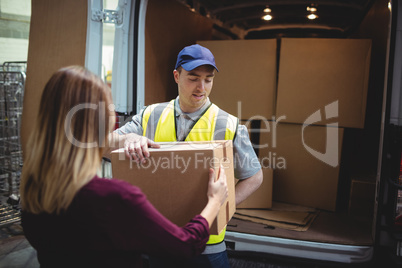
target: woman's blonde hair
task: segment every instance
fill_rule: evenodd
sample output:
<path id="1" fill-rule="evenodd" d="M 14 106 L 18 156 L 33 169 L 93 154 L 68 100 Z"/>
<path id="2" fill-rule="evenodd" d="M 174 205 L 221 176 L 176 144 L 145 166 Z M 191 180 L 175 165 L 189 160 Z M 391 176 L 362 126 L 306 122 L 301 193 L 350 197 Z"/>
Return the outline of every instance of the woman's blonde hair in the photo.
<path id="1" fill-rule="evenodd" d="M 115 120 L 112 103 L 110 88 L 98 77 L 83 67 L 71 66 L 59 70 L 52 76 L 46 85 L 41 98 L 40 107 L 37 120 L 27 144 L 21 180 L 20 189 L 22 209 L 29 212 L 37 214 L 42 212 L 51 213 L 59 213 L 69 206 L 78 190 L 93 178 L 101 162 L 103 150 L 109 133 L 112 129 Z"/>

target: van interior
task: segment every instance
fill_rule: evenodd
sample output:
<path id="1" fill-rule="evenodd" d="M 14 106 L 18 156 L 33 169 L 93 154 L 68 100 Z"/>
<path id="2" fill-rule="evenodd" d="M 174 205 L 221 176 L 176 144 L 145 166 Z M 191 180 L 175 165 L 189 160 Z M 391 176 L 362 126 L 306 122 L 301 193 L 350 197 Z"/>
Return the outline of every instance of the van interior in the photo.
<path id="1" fill-rule="evenodd" d="M 374 248 L 378 242 L 378 203 L 388 203 L 385 210 L 391 223 L 398 214 L 397 191 L 389 196 L 380 194 L 380 178 L 382 155 L 382 124 L 384 93 L 387 82 L 387 75 L 392 7 L 391 3 L 385 0 L 327 1 L 235 1 L 184 0 L 180 1 L 148 1 L 145 24 L 144 104 L 149 104 L 174 99 L 177 93 L 171 74 L 177 53 L 183 46 L 195 43 L 207 46 L 214 53 L 219 71 L 215 79 L 211 100 L 225 110 L 237 116 L 249 127 L 251 140 L 259 157 L 273 169 L 272 182 L 272 210 L 304 212 L 305 218 L 300 222 L 287 219 L 290 214 L 261 219 L 261 214 L 250 215 L 250 211 L 237 212 L 228 225 L 226 244 L 236 252 L 265 252 L 338 262 L 364 262 L 372 258 Z M 306 148 L 296 144 L 302 137 L 292 137 L 292 133 L 302 132 L 307 118 L 321 108 L 320 122 L 311 123 L 310 133 L 304 136 L 306 143 L 323 155 L 327 148 L 325 133 L 336 127 L 338 162 L 332 165 L 323 161 L 310 161 L 311 153 L 306 153 Z M 319 256 L 318 252 L 330 245 L 334 248 L 340 245 L 345 246 L 332 257 Z M 336 118 L 325 117 L 324 106 L 329 109 L 334 100 L 338 100 Z M 316 243 L 312 247 L 298 253 L 288 253 L 290 248 L 305 247 L 309 242 Z M 279 246 L 275 238 L 282 239 L 293 246 Z M 287 165 L 287 172 L 280 169 L 281 155 Z M 277 126 L 276 141 L 273 137 L 273 127 Z M 329 66 L 333 69 L 324 75 L 323 70 Z M 288 223 L 291 227 L 284 228 L 278 225 Z M 345 253 L 351 257 L 344 259 L 340 256 Z M 395 173 L 394 179 L 398 180 L 399 173 Z M 328 57 L 319 54 L 323 50 Z M 315 19 L 307 18 L 311 14 Z"/>
<path id="2" fill-rule="evenodd" d="M 322 46 L 330 46 L 340 40 L 370 40 L 369 62 L 363 61 L 358 63 L 370 65 L 365 71 L 366 77 L 352 75 L 346 79 L 366 79 L 367 98 L 358 97 L 349 104 L 356 107 L 365 102 L 362 124 L 357 125 L 339 122 L 343 137 L 339 145 L 339 166 L 335 168 L 323 168 L 319 175 L 323 181 L 335 174 L 336 183 L 332 185 L 335 195 L 335 203 L 327 207 L 323 206 L 307 230 L 297 231 L 273 227 L 269 225 L 241 219 L 235 216 L 228 224 L 229 231 L 267 236 L 325 243 L 366 246 L 373 246 L 375 194 L 378 163 L 381 120 L 389 21 L 390 19 L 388 1 L 310 1 L 279 1 L 223 1 L 195 0 L 193 1 L 148 1 L 146 25 L 145 103 L 154 103 L 176 98 L 176 88 L 171 75 L 171 66 L 174 66 L 175 56 L 182 46 L 197 42 L 219 52 L 215 56 L 218 68 L 220 63 L 226 67 L 228 59 L 223 59 L 220 55 L 231 56 L 221 51 L 217 43 L 221 42 L 229 46 L 244 42 L 237 50 L 238 54 L 231 54 L 233 64 L 241 65 L 252 49 L 260 49 L 258 45 L 252 47 L 257 40 L 268 41 L 261 46 L 273 45 L 273 52 L 267 55 L 258 51 L 265 61 L 273 61 L 275 73 L 266 75 L 267 91 L 272 90 L 271 96 L 253 89 L 263 77 L 257 78 L 249 74 L 263 67 L 246 65 L 248 69 L 242 69 L 245 74 L 236 74 L 244 77 L 244 84 L 249 86 L 241 89 L 227 82 L 216 81 L 210 98 L 219 106 L 237 115 L 236 104 L 228 104 L 237 94 L 243 96 L 252 92 L 265 99 L 252 103 L 252 106 L 266 107 L 279 100 L 280 86 L 289 82 L 280 76 L 287 71 L 280 64 L 291 68 L 292 64 L 300 64 L 307 69 L 309 62 L 295 63 L 297 55 L 293 55 L 291 62 L 285 62 L 283 51 L 285 42 L 297 40 L 319 39 L 329 41 Z M 281 171 L 273 168 L 273 203 L 278 205 L 276 201 L 309 207 L 303 200 L 306 196 L 298 195 L 298 190 L 286 185 L 297 198 L 282 198 L 286 194 L 277 186 Z M 242 110 L 242 121 L 250 126 L 250 136 L 253 144 L 261 144 L 264 134 L 251 131 L 263 127 L 261 119 L 249 120 L 254 114 Z M 312 184 L 310 189 L 298 189 L 309 195 L 317 195 L 320 190 Z M 310 169 L 306 166 L 298 168 L 298 172 L 313 172 L 320 169 L 320 163 Z M 222 66 L 215 80 L 223 76 L 228 80 L 232 74 L 225 74 L 225 70 Z M 290 94 L 297 91 L 296 84 L 288 83 Z M 272 113 L 259 110 L 271 122 Z M 318 76 L 316 80 L 322 79 L 321 87 L 329 87 L 325 79 Z M 305 17 L 310 13 L 319 16 L 315 21 Z M 266 14 L 270 14 L 273 18 L 268 21 L 261 18 Z M 300 181 L 307 178 L 310 174 L 299 174 Z M 325 133 L 316 139 L 325 141 Z M 308 165 L 308 160 L 299 159 L 303 164 Z M 338 64 L 335 59 L 326 65 Z M 294 126 L 295 122 L 292 118 L 288 125 Z M 351 48 L 354 44 L 348 43 L 346 47 Z M 280 151 L 275 160 L 279 162 Z M 271 168 L 274 160 L 271 153 Z M 340 65 L 335 68 L 347 68 Z M 303 46 L 302 42 L 294 45 Z M 277 135 L 285 134 L 285 130 Z M 317 11 L 311 12 L 312 7 Z"/>

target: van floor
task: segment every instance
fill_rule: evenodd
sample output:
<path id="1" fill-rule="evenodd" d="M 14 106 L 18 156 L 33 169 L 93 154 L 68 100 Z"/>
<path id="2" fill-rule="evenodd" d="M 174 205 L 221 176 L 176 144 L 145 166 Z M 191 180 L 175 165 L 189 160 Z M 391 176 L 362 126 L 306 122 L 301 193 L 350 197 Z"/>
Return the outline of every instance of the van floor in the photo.
<path id="1" fill-rule="evenodd" d="M 357 245 L 362 246 L 373 245 L 372 232 L 372 219 L 366 218 L 361 218 L 348 215 L 346 213 L 321 211 L 317 217 L 312 223 L 307 231 L 296 231 L 278 228 L 270 227 L 264 224 L 232 218 L 228 225 L 227 230 L 244 233 L 300 240 L 349 245 Z"/>

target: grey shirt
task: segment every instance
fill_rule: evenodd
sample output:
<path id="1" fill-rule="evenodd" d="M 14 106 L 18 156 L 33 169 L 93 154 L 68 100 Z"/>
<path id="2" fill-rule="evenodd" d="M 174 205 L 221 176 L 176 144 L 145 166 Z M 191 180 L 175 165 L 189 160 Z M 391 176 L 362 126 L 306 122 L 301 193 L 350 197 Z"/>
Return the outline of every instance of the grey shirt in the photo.
<path id="1" fill-rule="evenodd" d="M 250 141 L 247 129 L 244 125 L 239 124 L 233 144 L 234 158 L 234 173 L 236 178 L 242 180 L 250 177 L 257 173 L 261 168 L 260 162 L 254 150 Z M 192 113 L 186 113 L 181 110 L 179 104 L 179 98 L 177 96 L 175 109 L 176 111 L 176 135 L 178 141 L 183 141 L 191 130 L 190 128 L 197 121 L 204 111 L 208 108 L 211 103 L 208 97 L 206 103 L 198 110 Z M 130 121 L 115 131 L 119 134 L 135 133 L 139 135 L 143 135 L 142 118 L 142 113 L 144 109 L 142 109 L 139 114 L 134 115 Z"/>

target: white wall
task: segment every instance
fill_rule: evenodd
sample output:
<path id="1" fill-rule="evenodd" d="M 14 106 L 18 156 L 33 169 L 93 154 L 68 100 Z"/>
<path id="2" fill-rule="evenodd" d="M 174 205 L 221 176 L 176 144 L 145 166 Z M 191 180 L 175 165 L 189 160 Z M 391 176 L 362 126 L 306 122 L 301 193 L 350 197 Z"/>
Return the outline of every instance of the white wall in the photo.
<path id="1" fill-rule="evenodd" d="M 2 13 L 6 13 L 19 15 L 30 16 L 31 14 L 31 0 L 0 0 L 0 9 Z"/>
<path id="2" fill-rule="evenodd" d="M 28 47 L 29 27 L 31 11 L 31 0 L 0 0 L 0 64 L 6 61 L 27 61 Z"/>
<path id="3" fill-rule="evenodd" d="M 28 39 L 6 38 L 0 37 L 0 64 L 2 64 L 7 61 L 25 61 L 27 60 L 28 48 Z"/>

